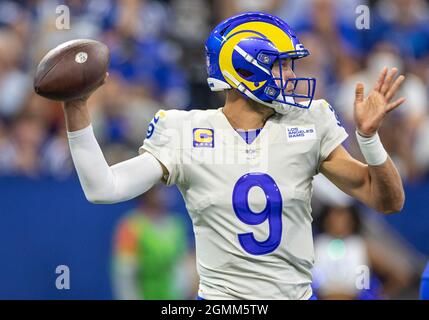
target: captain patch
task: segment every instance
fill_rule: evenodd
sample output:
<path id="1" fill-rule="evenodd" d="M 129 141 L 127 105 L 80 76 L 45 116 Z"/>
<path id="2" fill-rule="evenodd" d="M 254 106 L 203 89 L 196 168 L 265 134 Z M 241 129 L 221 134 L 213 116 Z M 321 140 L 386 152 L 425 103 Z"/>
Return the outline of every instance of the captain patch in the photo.
<path id="1" fill-rule="evenodd" d="M 213 129 L 205 128 L 194 128 L 193 131 L 193 146 L 197 148 L 203 147 L 210 148 L 214 148 L 214 131 Z"/>

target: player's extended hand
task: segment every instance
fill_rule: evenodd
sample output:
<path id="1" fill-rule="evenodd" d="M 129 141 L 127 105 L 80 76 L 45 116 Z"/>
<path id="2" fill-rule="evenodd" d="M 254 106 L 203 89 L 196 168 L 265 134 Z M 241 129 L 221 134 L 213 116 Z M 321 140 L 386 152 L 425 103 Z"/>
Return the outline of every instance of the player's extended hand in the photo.
<path id="1" fill-rule="evenodd" d="M 358 132 L 364 136 L 372 136 L 377 132 L 385 115 L 399 106 L 405 101 L 404 96 L 392 102 L 391 101 L 394 96 L 405 79 L 403 75 L 396 77 L 395 76 L 398 71 L 398 68 L 392 68 L 389 73 L 386 66 L 381 72 L 378 80 L 374 88 L 369 94 L 367 98 L 364 98 L 364 85 L 361 83 L 357 83 L 355 91 L 354 114 L 354 118 Z"/>

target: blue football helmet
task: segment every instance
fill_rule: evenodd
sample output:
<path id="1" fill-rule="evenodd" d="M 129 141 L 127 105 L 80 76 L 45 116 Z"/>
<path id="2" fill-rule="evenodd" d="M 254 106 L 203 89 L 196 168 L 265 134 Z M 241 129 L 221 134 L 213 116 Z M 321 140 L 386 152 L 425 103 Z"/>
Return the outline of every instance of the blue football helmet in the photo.
<path id="1" fill-rule="evenodd" d="M 264 13 L 250 12 L 234 16 L 220 23 L 211 33 L 206 42 L 206 52 L 208 79 L 209 88 L 213 91 L 221 91 L 231 89 L 236 89 L 245 96 L 257 102 L 275 109 L 276 112 L 284 114 L 291 106 L 303 108 L 308 108 L 313 100 L 316 82 L 315 78 L 296 78 L 283 79 L 282 68 L 282 61 L 289 58 L 293 69 L 295 60 L 308 56 L 309 52 L 299 41 L 289 26 L 283 21 L 275 16 Z M 298 83 L 306 82 L 306 94 L 295 93 Z M 279 77 L 274 75 L 272 69 L 277 61 Z M 299 103 L 294 98 L 304 99 L 308 101 Z"/>

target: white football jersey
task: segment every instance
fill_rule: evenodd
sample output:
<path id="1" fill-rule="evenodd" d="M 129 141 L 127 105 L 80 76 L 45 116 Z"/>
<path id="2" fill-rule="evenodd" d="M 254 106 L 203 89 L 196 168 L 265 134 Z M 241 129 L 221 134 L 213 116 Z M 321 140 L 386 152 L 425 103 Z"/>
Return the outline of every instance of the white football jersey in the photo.
<path id="1" fill-rule="evenodd" d="M 182 194 L 192 221 L 196 240 L 197 267 L 200 278 L 199 296 L 206 299 L 308 299 L 312 294 L 311 285 L 311 271 L 314 260 L 311 207 L 312 180 L 323 160 L 347 138 L 347 134 L 339 122 L 332 107 L 324 100 L 315 100 L 309 109 L 291 107 L 286 115 L 277 114 L 269 118 L 257 138 L 250 145 L 233 129 L 221 109 L 182 111 L 177 110 L 159 111 L 150 124 L 146 138 L 140 152 L 146 150 L 155 156 L 168 170 L 167 185 L 176 184 Z"/>

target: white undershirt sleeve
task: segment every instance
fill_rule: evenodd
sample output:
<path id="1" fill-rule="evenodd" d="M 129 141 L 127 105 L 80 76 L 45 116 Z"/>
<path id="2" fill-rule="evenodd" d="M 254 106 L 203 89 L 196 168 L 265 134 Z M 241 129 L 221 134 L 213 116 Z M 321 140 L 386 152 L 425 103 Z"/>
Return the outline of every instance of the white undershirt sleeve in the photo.
<path id="1" fill-rule="evenodd" d="M 108 165 L 93 132 L 92 124 L 87 127 L 77 131 L 67 132 L 72 158 L 78 174 L 80 182 L 86 197 L 91 203 L 115 203 L 125 201 L 133 198 L 147 191 L 161 179 L 163 174 L 162 168 L 160 164 L 153 155 L 147 152 L 130 159 L 111 166 Z"/>

